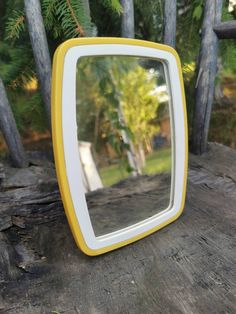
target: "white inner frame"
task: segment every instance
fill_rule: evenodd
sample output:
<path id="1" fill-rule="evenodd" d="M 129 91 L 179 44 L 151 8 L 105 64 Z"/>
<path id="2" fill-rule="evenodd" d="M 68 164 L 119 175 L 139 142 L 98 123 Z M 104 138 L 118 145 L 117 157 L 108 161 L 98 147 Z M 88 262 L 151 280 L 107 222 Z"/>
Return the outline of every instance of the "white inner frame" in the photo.
<path id="1" fill-rule="evenodd" d="M 169 52 L 157 49 L 147 47 L 118 44 L 107 44 L 91 45 L 77 46 L 69 49 L 65 56 L 64 63 L 62 89 L 62 129 L 66 170 L 71 195 L 76 215 L 86 244 L 90 249 L 95 250 L 127 240 L 154 228 L 175 216 L 181 208 L 184 183 L 186 147 L 185 146 L 185 125 L 182 95 L 178 67 L 175 57 Z M 172 119 L 171 124 L 173 137 L 172 144 L 172 170 L 172 193 L 173 199 L 170 203 L 170 207 L 160 213 L 140 222 L 120 230 L 101 236 L 96 237 L 94 233 L 89 214 L 82 180 L 82 171 L 78 148 L 76 113 L 76 66 L 79 58 L 85 56 L 99 56 L 112 55 L 119 55 L 143 57 L 149 57 L 153 59 L 158 59 L 166 64 L 168 71 L 169 83 L 169 94 L 172 100 Z"/>

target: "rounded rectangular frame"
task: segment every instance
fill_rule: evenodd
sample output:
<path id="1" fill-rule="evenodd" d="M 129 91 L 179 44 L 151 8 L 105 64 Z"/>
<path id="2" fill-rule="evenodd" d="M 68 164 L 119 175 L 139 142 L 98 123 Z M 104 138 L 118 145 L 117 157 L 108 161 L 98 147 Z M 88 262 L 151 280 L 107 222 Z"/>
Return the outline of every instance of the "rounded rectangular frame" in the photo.
<path id="1" fill-rule="evenodd" d="M 187 168 L 188 151 L 186 107 L 183 81 L 180 60 L 175 50 L 168 46 L 140 40 L 120 38 L 85 38 L 81 39 L 72 39 L 65 42 L 58 47 L 54 55 L 52 81 L 52 132 L 55 163 L 59 186 L 67 218 L 76 243 L 86 255 L 99 255 L 131 243 L 140 239 L 162 228 L 177 219 L 182 212 L 184 206 L 186 190 Z M 97 56 L 101 55 L 121 55 L 141 57 L 148 57 L 162 61 L 166 65 L 172 106 L 171 111 L 172 139 L 172 191 L 173 199 L 169 208 L 160 213 L 128 227 L 99 237 L 95 237 L 90 219 L 83 187 L 77 140 L 76 109 L 76 89 L 75 85 L 76 75 L 76 65 L 79 58 L 85 56 Z"/>

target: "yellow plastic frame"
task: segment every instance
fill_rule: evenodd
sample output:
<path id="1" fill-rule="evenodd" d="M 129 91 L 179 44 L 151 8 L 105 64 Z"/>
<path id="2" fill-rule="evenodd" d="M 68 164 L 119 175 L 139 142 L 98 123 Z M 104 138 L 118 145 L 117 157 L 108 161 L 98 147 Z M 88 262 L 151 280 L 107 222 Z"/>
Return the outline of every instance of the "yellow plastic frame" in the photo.
<path id="1" fill-rule="evenodd" d="M 51 114 L 54 156 L 58 182 L 65 211 L 73 236 L 78 247 L 86 254 L 92 256 L 102 254 L 132 243 L 145 237 L 160 229 L 176 220 L 181 214 L 183 210 L 185 201 L 187 174 L 188 152 L 187 120 L 185 96 L 181 65 L 178 55 L 173 48 L 165 45 L 140 40 L 120 38 L 80 38 L 78 39 L 72 39 L 68 40 L 59 46 L 55 52 L 53 60 L 52 83 L 51 101 L 52 105 Z M 184 171 L 184 183 L 181 207 L 176 215 L 158 226 L 127 240 L 95 250 L 90 249 L 86 244 L 79 224 L 75 212 L 67 178 L 65 160 L 63 147 L 62 124 L 62 86 L 64 61 L 65 55 L 70 48 L 81 45 L 92 45 L 107 44 L 118 44 L 138 46 L 153 48 L 169 52 L 175 57 L 177 64 L 179 73 L 181 88 L 183 108 L 184 115 L 185 143 L 186 151 Z"/>

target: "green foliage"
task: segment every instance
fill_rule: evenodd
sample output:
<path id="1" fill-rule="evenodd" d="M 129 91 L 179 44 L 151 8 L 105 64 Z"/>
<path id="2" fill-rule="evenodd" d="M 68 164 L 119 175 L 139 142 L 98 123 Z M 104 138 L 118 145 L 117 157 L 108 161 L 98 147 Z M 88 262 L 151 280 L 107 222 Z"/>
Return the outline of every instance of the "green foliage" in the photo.
<path id="1" fill-rule="evenodd" d="M 24 102 L 22 93 L 26 93 L 25 86 L 30 80 L 36 76 L 35 67 L 24 15 L 24 0 L 9 0 L 0 2 L 0 72 L 6 86 L 9 95 L 14 105 L 14 111 L 22 131 L 34 124 L 38 130 L 37 119 L 33 117 L 33 113 L 37 113 L 39 122 L 44 126 L 44 118 L 42 114 L 42 103 L 37 91 L 35 97 L 27 95 Z M 121 19 L 122 7 L 119 0 L 90 0 L 90 15 L 85 0 L 40 0 L 50 50 L 52 55 L 57 46 L 67 38 L 94 35 L 119 37 L 121 33 Z M 177 0 L 178 11 L 177 24 L 177 50 L 180 55 L 183 68 L 189 120 L 191 125 L 191 116 L 194 98 L 194 87 L 196 82 L 195 71 L 199 49 L 202 19 L 205 0 Z M 88 139 L 98 132 L 106 134 L 96 145 L 104 144 L 106 140 L 112 141 L 117 152 L 126 151 L 129 147 L 119 147 L 118 142 L 121 130 L 125 126 L 120 124 L 117 117 L 118 100 L 114 95 L 114 85 L 106 74 L 109 64 L 101 64 L 93 79 L 98 83 L 97 90 L 107 91 L 103 99 L 99 98 L 93 104 L 90 98 L 91 112 L 84 113 L 90 130 L 94 127 L 93 132 L 87 135 Z M 162 42 L 163 24 L 163 12 L 164 0 L 134 0 L 135 26 L 135 38 Z M 236 49 L 235 40 L 222 40 L 220 44 L 220 59 L 222 64 L 219 79 L 225 75 L 231 75 L 236 73 Z M 236 16 L 227 12 L 228 0 L 224 0 L 222 20 L 233 20 Z M 95 95 L 95 90 L 89 90 L 89 82 L 85 81 L 85 90 L 87 94 Z M 99 120 L 100 129 L 96 131 L 93 122 Z M 104 103 L 109 103 L 109 110 L 105 107 Z M 132 137 L 128 127 L 126 131 Z"/>
<path id="2" fill-rule="evenodd" d="M 24 4 L 23 0 L 9 0 L 1 5 L 0 20 L 2 24 L 0 24 L 0 68 L 1 76 L 7 87 L 9 97 L 13 105 L 13 110 L 16 117 L 17 123 L 21 131 L 25 132 L 27 128 L 31 128 L 42 131 L 45 127 L 45 116 L 43 112 L 42 100 L 38 90 L 34 95 L 27 94 L 25 88 L 26 84 L 36 77 L 35 65 L 29 38 L 23 10 Z M 58 44 L 51 40 L 53 38 L 57 39 L 59 42 L 65 39 L 81 35 L 88 35 L 93 27 L 89 14 L 86 10 L 84 0 L 68 1 L 41 0 L 45 26 L 48 33 L 48 38 L 50 46 L 49 48 L 53 51 Z"/>
<path id="3" fill-rule="evenodd" d="M 78 135 L 79 140 L 92 142 L 98 154 L 106 147 L 112 148 L 113 156 L 127 172 L 134 171 L 128 166 L 127 157 L 127 151 L 132 150 L 124 138 L 124 133 L 131 141 L 136 151 L 140 151 L 141 147 L 145 147 L 150 144 L 154 135 L 158 134 L 160 129 L 156 119 L 157 115 L 159 91 L 156 91 L 158 80 L 162 85 L 160 63 L 154 62 L 149 64 L 146 59 L 116 56 L 103 57 L 94 58 L 86 57 L 80 59 L 77 66 L 77 113 Z M 111 157 L 106 153 L 107 158 Z"/>
<path id="4" fill-rule="evenodd" d="M 105 5 L 103 6 L 113 11 L 114 12 L 119 14 L 122 13 L 122 7 L 119 0 L 102 0 L 102 4 Z"/>
<path id="5" fill-rule="evenodd" d="M 221 59 L 220 59 L 222 63 L 219 70 L 221 70 L 220 71 L 219 75 L 222 77 L 226 75 L 236 74 L 236 41 L 234 40 L 229 40 L 225 41 L 221 41 L 220 44 L 220 53 Z"/>
<path id="6" fill-rule="evenodd" d="M 117 87 L 112 78 L 114 67 L 117 64 L 116 57 L 105 58 L 103 57 L 89 58 L 90 57 L 81 59 L 77 68 L 78 73 L 77 80 L 77 102 L 78 108 L 77 115 L 77 119 L 79 127 L 79 139 L 92 142 L 97 150 L 106 143 L 109 143 L 119 157 L 122 159 L 125 150 L 129 149 L 123 141 L 121 141 L 121 131 L 124 130 L 128 133 L 127 127 L 120 122 L 118 113 L 119 101 L 116 91 Z"/>
<path id="7" fill-rule="evenodd" d="M 8 19 L 8 20 L 6 24 L 6 35 L 7 33 L 6 39 L 10 39 L 12 40 L 17 39 L 20 37 L 20 33 L 25 30 L 24 14 L 23 11 L 15 10 L 14 11 L 13 9 L 12 14 Z"/>
<path id="8" fill-rule="evenodd" d="M 146 165 L 144 169 L 144 173 L 147 174 L 167 173 L 170 172 L 171 168 L 171 152 L 170 148 L 164 148 L 159 150 L 148 155 L 146 161 Z M 129 173 L 125 171 L 119 165 L 115 164 L 116 165 L 112 165 L 101 168 L 99 172 L 104 186 L 110 186 L 128 177 Z"/>
<path id="9" fill-rule="evenodd" d="M 211 127 L 209 133 L 209 141 L 214 141 L 222 143 L 235 149 L 236 149 L 236 139 L 235 135 L 236 125 L 236 112 L 234 108 L 221 109 L 217 109 L 213 110 L 211 118 Z"/>
<path id="10" fill-rule="evenodd" d="M 159 0 L 149 0 L 148 2 L 145 0 L 134 0 L 135 28 L 135 37 L 139 39 L 144 39 L 156 42 L 162 42 L 163 24 L 163 1 Z"/>
<path id="11" fill-rule="evenodd" d="M 55 38 L 59 37 L 63 34 L 66 38 L 71 38 L 81 36 L 90 36 L 93 31 L 93 27 L 89 13 L 86 9 L 84 0 L 42 0 L 42 9 L 46 27 L 48 31 L 52 31 L 55 37 Z"/>
<path id="12" fill-rule="evenodd" d="M 9 90 L 22 89 L 28 81 L 35 77 L 35 70 L 32 50 L 29 39 L 28 35 L 25 31 L 25 20 L 23 10 L 23 0 L 7 0 L 2 11 L 6 14 L 2 16 L 0 11 L 0 20 L 2 20 L 2 31 L 0 34 L 0 68 L 1 76 L 4 82 L 7 86 Z M 14 7 L 14 10 L 11 8 Z"/>
<path id="13" fill-rule="evenodd" d="M 6 87 L 8 96 L 18 127 L 21 132 L 27 132 L 28 129 L 39 129 L 41 130 L 45 128 L 45 119 L 42 107 L 42 102 L 39 98 L 39 92 L 35 95 L 26 91 L 24 86 L 35 77 L 35 69 L 32 50 L 27 32 L 25 32 L 26 28 L 24 19 L 23 6 L 23 0 L 9 0 L 1 3 L 0 18 L 0 73 Z"/>
<path id="14" fill-rule="evenodd" d="M 111 37 L 120 37 L 121 35 L 121 15 L 120 13 L 122 9 L 119 0 L 114 1 L 118 3 L 120 9 L 118 10 L 115 9 L 114 6 L 111 6 L 112 2 L 109 0 L 98 0 L 96 1 L 90 1 L 90 5 L 91 15 L 92 19 L 96 26 L 97 30 L 97 36 L 102 37 L 106 37 L 104 36 Z"/>
<path id="15" fill-rule="evenodd" d="M 203 0 L 202 0 L 198 2 L 193 11 L 193 16 L 192 14 L 193 19 L 199 21 L 201 19 L 203 12 L 204 7 L 203 7 L 204 5 Z M 196 1 L 195 2 L 196 4 Z"/>
<path id="16" fill-rule="evenodd" d="M 193 112 L 195 92 L 196 77 L 195 74 L 200 46 L 201 32 L 204 5 L 205 1 L 201 0 L 179 0 L 177 4 L 178 6 L 177 29 L 176 44 L 176 48 L 180 56 L 182 67 L 184 79 L 187 108 L 188 115 L 189 129 L 191 131 L 192 118 Z"/>
<path id="17" fill-rule="evenodd" d="M 9 88 L 14 89 L 22 89 L 28 81 L 30 81 L 35 75 L 34 65 L 32 51 L 30 45 L 24 45 L 12 46 L 6 42 L 0 44 L 0 70 L 1 76 L 4 82 Z"/>
<path id="18" fill-rule="evenodd" d="M 220 70 L 219 76 L 222 77 L 226 75 L 236 74 L 236 40 L 231 39 L 233 40 L 224 40 L 220 41 L 220 55 L 222 64 Z M 228 1 L 229 0 L 225 1 L 224 2 L 222 13 L 222 20 L 225 21 L 235 20 L 234 14 L 228 12 Z"/>
<path id="19" fill-rule="evenodd" d="M 199 51 L 200 43 L 200 31 L 202 22 L 203 12 L 203 5 L 204 1 L 194 0 L 195 1 L 189 0 L 183 0 L 179 1 L 178 8 L 177 28 L 176 41 L 176 47 L 181 59 L 182 64 L 188 64 L 192 62 L 196 62 Z"/>
<path id="20" fill-rule="evenodd" d="M 156 81 L 157 73 L 155 72 L 151 75 L 148 71 L 139 66 L 138 66 L 124 76 L 121 82 L 121 87 L 120 89 L 122 94 L 121 99 L 122 106 L 124 113 L 126 122 L 128 127 L 131 131 L 133 135 L 134 141 L 136 145 L 143 142 L 147 139 L 152 140 L 153 135 L 157 134 L 159 130 L 159 126 L 155 123 L 150 123 L 155 119 L 157 115 L 158 103 L 156 94 L 151 94 L 151 92 L 155 90 L 156 86 Z"/>
<path id="21" fill-rule="evenodd" d="M 9 93 L 9 98 L 11 105 L 12 103 L 12 108 L 16 121 L 18 128 L 21 132 L 26 134 L 29 130 L 33 130 L 43 132 L 47 126 L 46 120 L 46 115 L 43 108 L 41 94 L 38 92 L 32 92 L 34 93 L 29 92 L 25 93 L 17 91 Z"/>
<path id="22" fill-rule="evenodd" d="M 62 37 L 63 33 L 62 32 L 62 28 L 57 18 L 56 19 L 57 13 L 56 7 L 57 1 L 58 0 L 54 0 L 48 1 L 44 0 L 43 2 L 42 0 L 42 10 L 45 26 L 45 28 L 49 31 L 47 32 L 51 32 L 53 37 L 55 38 L 59 38 Z"/>
<path id="23" fill-rule="evenodd" d="M 232 13 L 228 12 L 228 8 L 229 0 L 223 0 L 222 15 L 222 21 L 227 21 L 234 20 L 234 13 Z"/>

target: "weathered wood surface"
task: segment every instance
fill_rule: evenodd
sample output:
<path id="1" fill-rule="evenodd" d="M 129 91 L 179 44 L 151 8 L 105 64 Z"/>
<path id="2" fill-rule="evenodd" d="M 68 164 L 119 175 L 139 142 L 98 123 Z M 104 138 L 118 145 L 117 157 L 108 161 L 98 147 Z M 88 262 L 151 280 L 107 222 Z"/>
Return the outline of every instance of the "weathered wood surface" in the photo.
<path id="1" fill-rule="evenodd" d="M 4 167 L 2 163 L 0 163 L 0 180 L 5 178 L 5 174 Z"/>
<path id="2" fill-rule="evenodd" d="M 234 19 L 233 21 L 229 21 L 220 23 L 214 26 L 214 30 L 217 35 L 219 39 L 235 39 L 236 37 L 236 22 Z"/>
<path id="3" fill-rule="evenodd" d="M 173 47 L 174 48 L 175 48 L 176 40 L 176 19 L 177 1 L 175 0 L 165 0 L 164 3 L 164 42 L 165 44 Z"/>
<path id="4" fill-rule="evenodd" d="M 37 74 L 39 80 L 43 98 L 45 109 L 47 115 L 48 121 L 48 125 L 51 126 L 51 95 L 50 97 L 51 89 L 51 61 L 47 41 L 45 29 L 42 16 L 41 9 L 40 0 L 24 0 L 25 13 L 29 32 L 30 39 L 36 65 Z"/>
<path id="5" fill-rule="evenodd" d="M 26 185 L 23 171 L 15 186 L 10 178 L 9 169 L 5 168 L 6 178 L 2 180 L 2 191 L 0 195 L 2 232 L 0 238 L 0 312 L 10 314 L 21 313 L 51 313 L 55 311 L 62 313 L 170 313 L 204 313 L 236 313 L 236 262 L 235 237 L 236 229 L 236 152 L 221 145 L 211 144 L 208 152 L 200 156 L 190 156 L 186 205 L 183 215 L 175 222 L 156 233 L 129 246 L 98 257 L 87 257 L 76 247 L 64 215 L 56 182 L 50 162 L 43 169 L 35 165 L 30 179 Z M 51 171 L 46 183 L 44 176 Z M 118 198 L 117 192 L 113 197 Z"/>
<path id="6" fill-rule="evenodd" d="M 133 38 L 135 37 L 134 17 L 134 7 L 133 0 L 121 0 L 121 4 L 123 9 L 122 16 L 121 25 L 121 29 L 122 37 Z"/>
<path id="7" fill-rule="evenodd" d="M 198 66 L 198 72 L 196 84 L 195 106 L 194 111 L 192 141 L 191 150 L 196 154 L 201 154 L 206 151 L 209 127 L 213 101 L 214 91 L 214 85 L 217 69 L 218 37 L 212 28 L 221 21 L 222 4 L 222 0 L 205 0 L 204 15 L 202 27 L 202 34 Z"/>
<path id="8" fill-rule="evenodd" d="M 9 150 L 13 165 L 20 168 L 28 166 L 28 162 L 21 140 L 12 111 L 8 100 L 3 82 L 0 77 L 0 130 L 3 134 L 5 140 L 7 144 Z"/>

